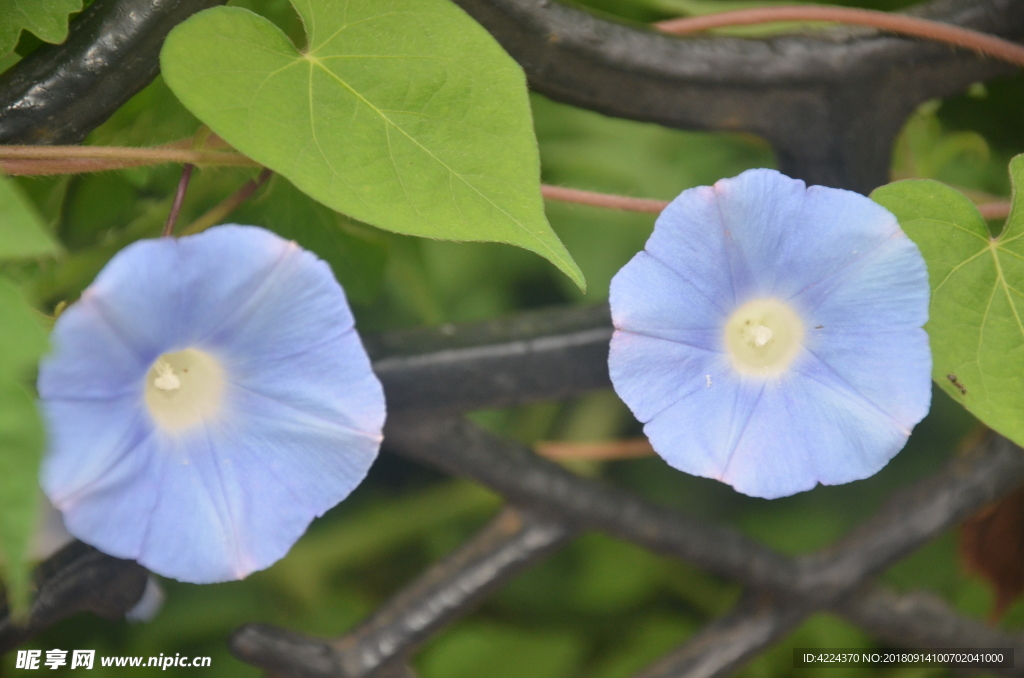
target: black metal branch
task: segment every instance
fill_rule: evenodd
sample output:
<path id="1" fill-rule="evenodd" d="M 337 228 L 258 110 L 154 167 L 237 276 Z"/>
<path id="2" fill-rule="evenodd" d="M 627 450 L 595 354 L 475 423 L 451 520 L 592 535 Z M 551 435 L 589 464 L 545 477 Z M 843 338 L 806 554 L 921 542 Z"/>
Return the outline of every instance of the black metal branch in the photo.
<path id="1" fill-rule="evenodd" d="M 657 552 L 682 558 L 712 573 L 760 588 L 789 589 L 798 586 L 799 570 L 793 561 L 727 527 L 709 524 L 674 510 L 662 507 L 608 484 L 574 475 L 556 463 L 540 458 L 518 443 L 498 438 L 464 419 L 420 413 L 392 414 L 385 428 L 385 448 L 459 476 L 471 478 L 495 490 L 517 504 L 545 510 L 586 527 L 601 529 L 620 538 L 638 543 Z"/>
<path id="2" fill-rule="evenodd" d="M 200 10 L 220 4 L 227 0 L 95 0 L 70 26 L 68 38 L 62 45 L 44 45 L 0 76 L 0 144 L 73 144 L 81 141 L 157 75 L 159 53 L 165 37 L 174 26 Z"/>
<path id="3" fill-rule="evenodd" d="M 826 596 L 846 590 L 878 573 L 988 504 L 1004 496 L 1024 483 L 1024 450 L 998 434 L 990 433 L 972 453 L 955 458 L 940 472 L 894 494 L 874 516 L 827 549 L 799 559 L 803 591 L 824 591 Z"/>
<path id="4" fill-rule="evenodd" d="M 951 646 L 970 638 L 987 647 L 1020 645 L 1024 639 L 1014 639 L 963 617 L 933 599 L 927 608 L 916 602 L 922 595 L 900 596 L 879 586 L 867 587 L 851 597 L 848 591 L 864 586 L 862 581 L 813 576 L 816 567 L 830 572 L 837 560 L 857 560 L 864 545 L 890 540 L 895 515 L 906 515 L 912 524 L 926 522 L 933 537 L 965 512 L 997 497 L 1006 488 L 992 485 L 993 478 L 1010 476 L 1005 485 L 1011 486 L 1024 476 L 1018 448 L 992 436 L 972 461 L 957 460 L 945 472 L 924 481 L 887 504 L 877 516 L 823 555 L 802 560 L 805 564 L 787 568 L 811 582 L 826 580 L 831 593 L 807 598 L 806 589 L 787 581 L 778 592 L 750 592 L 733 612 L 708 626 L 691 641 L 644 672 L 642 678 L 707 677 L 727 674 L 765 647 L 782 638 L 810 613 L 828 604 L 874 633 L 884 640 L 910 645 L 928 643 Z M 485 552 L 490 559 L 496 556 L 492 538 L 481 535 L 400 595 L 359 630 L 332 644 L 264 626 L 248 626 L 237 634 L 232 646 L 238 657 L 269 670 L 286 670 L 297 675 L 362 678 L 391 660 L 403 661 L 418 643 L 452 619 L 448 615 L 422 614 L 421 609 L 439 609 L 464 612 L 461 600 L 451 598 L 450 587 L 463 590 L 458 580 L 465 575 L 464 563 Z M 650 515 L 623 507 L 616 497 L 603 496 L 617 511 L 649 522 L 648 528 L 656 532 L 662 528 Z M 846 567 L 847 576 L 868 577 L 877 569 L 876 547 L 868 547 L 867 566 Z M 698 543 L 721 543 L 722 528 L 703 526 L 703 534 L 690 535 Z M 758 560 L 765 548 L 749 540 L 740 547 L 739 559 Z M 907 540 L 918 545 L 923 538 L 921 528 L 911 528 Z M 594 525 L 593 518 L 568 512 L 578 525 Z M 902 556 L 907 549 L 901 544 L 889 547 L 892 560 Z M 685 524 L 691 519 L 668 511 L 670 523 Z M 405 415 L 404 420 L 431 421 L 431 416 Z M 645 535 L 624 535 L 650 547 Z M 406 440 L 423 442 L 424 436 L 411 433 Z M 481 464 L 494 465 L 493 455 L 484 455 Z M 487 576 L 469 578 L 493 587 Z M 949 485 L 958 483 L 972 490 L 952 490 Z M 924 620 L 914 617 L 924 609 L 930 614 Z M 556 520 L 551 523 L 556 531 L 566 529 Z M 556 508 L 543 499 L 539 504 L 548 509 Z M 466 442 L 449 440 L 451 449 Z M 472 595 L 479 597 L 483 592 L 475 587 Z M 412 621 L 417 632 L 408 632 Z M 478 447 L 469 453 L 480 456 Z M 876 533 L 890 535 L 880 540 Z M 509 492 L 507 484 L 498 489 Z"/>
<path id="5" fill-rule="evenodd" d="M 389 412 L 416 409 L 459 411 L 504 406 L 537 400 L 562 398 L 611 385 L 607 368 L 608 345 L 613 330 L 607 303 L 591 307 L 543 310 L 476 324 L 452 325 L 365 337 L 365 343 L 373 361 L 373 369 L 384 385 Z"/>
<path id="6" fill-rule="evenodd" d="M 678 649 L 663 657 L 638 674 L 633 678 L 711 678 L 730 674 L 766 648 L 789 634 L 811 611 L 807 606 L 782 601 L 768 592 L 754 593 L 748 590 L 732 611 L 708 625 Z"/>
<path id="7" fill-rule="evenodd" d="M 868 585 L 834 606 L 834 610 L 870 633 L 876 638 L 898 647 L 968 647 L 985 648 L 1012 647 L 1015 651 L 1015 666 L 1013 670 L 989 668 L 985 671 L 1015 675 L 1024 675 L 1024 663 L 1020 659 L 1024 654 L 1024 634 L 1012 635 L 973 619 L 963 616 L 934 594 L 922 591 L 900 594 L 882 585 Z"/>
<path id="8" fill-rule="evenodd" d="M 229 642 L 232 652 L 240 659 L 268 671 L 311 678 L 367 678 L 402 665 L 412 650 L 440 629 L 471 611 L 476 603 L 520 572 L 564 545 L 576 536 L 578 531 L 559 519 L 528 511 L 506 508 L 489 525 L 447 557 L 430 568 L 407 588 L 394 597 L 356 630 L 334 641 L 314 639 L 264 624 L 251 624 L 236 631 Z"/>
<path id="9" fill-rule="evenodd" d="M 846 598 L 872 576 L 981 507 L 1000 498 L 1024 482 L 1024 450 L 992 433 L 973 454 L 952 461 L 945 470 L 896 495 L 869 521 L 824 552 L 792 561 L 726 528 L 706 524 L 672 510 L 665 509 L 592 480 L 580 478 L 510 442 L 497 439 L 465 421 L 411 414 L 391 420 L 386 441 L 390 448 L 453 473 L 473 478 L 524 504 L 555 512 L 582 526 L 594 527 L 660 552 L 682 558 L 722 576 L 739 579 L 755 590 L 769 590 L 787 602 L 771 611 L 741 609 L 694 640 L 701 652 L 685 646 L 651 674 L 671 665 L 679 676 L 700 668 L 699 675 L 719 658 L 719 670 L 727 671 L 766 644 L 773 642 L 810 612 L 831 605 L 857 606 L 859 598 Z M 886 614 L 880 611 L 893 596 L 875 592 L 868 600 L 875 607 L 862 613 L 863 621 Z M 739 654 L 709 652 L 719 642 L 730 648 L 747 647 Z M 900 626 L 890 621 L 887 630 L 900 638 Z M 908 616 L 894 613 L 890 617 L 909 624 Z M 963 620 L 961 628 L 978 626 Z"/>
<path id="10" fill-rule="evenodd" d="M 30 610 L 27 623 L 17 624 L 4 608 L 0 617 L 0 654 L 6 652 L 41 630 L 78 612 L 88 611 L 110 620 L 122 618 L 140 599 L 145 588 L 148 574 L 146 570 L 135 562 L 115 558 L 79 542 L 73 542 L 46 561 L 36 572 L 37 593 Z"/>
<path id="11" fill-rule="evenodd" d="M 672 37 L 638 26 L 606 20 L 574 7 L 549 0 L 455 0 L 459 5 L 486 27 L 525 69 L 531 87 L 553 99 L 614 116 L 658 123 L 674 128 L 754 132 L 774 145 L 783 172 L 814 183 L 867 192 L 888 180 L 892 143 L 907 116 L 923 101 L 960 92 L 972 83 L 1015 72 L 1012 67 L 944 46 L 860 29 L 840 29 L 808 35 L 752 40 L 718 37 Z M 1024 4 L 1016 0 L 936 0 L 916 9 L 915 14 L 1011 38 L 1024 37 Z"/>
<path id="12" fill-rule="evenodd" d="M 866 584 L 832 606 L 832 610 L 846 617 L 878 640 L 900 647 L 948 648 L 957 647 L 986 648 L 1013 648 L 1016 658 L 1024 651 L 1024 635 L 1013 636 L 962 615 L 936 596 L 925 592 L 915 592 L 901 595 L 882 585 Z M 748 593 L 733 611 L 710 625 L 680 647 L 638 674 L 633 678 L 712 678 L 729 675 L 747 661 L 783 638 L 816 609 L 769 593 L 754 594 Z M 1024 676 L 1024 667 L 1019 664 L 1012 667 L 991 667 L 966 671 L 1013 676 Z"/>

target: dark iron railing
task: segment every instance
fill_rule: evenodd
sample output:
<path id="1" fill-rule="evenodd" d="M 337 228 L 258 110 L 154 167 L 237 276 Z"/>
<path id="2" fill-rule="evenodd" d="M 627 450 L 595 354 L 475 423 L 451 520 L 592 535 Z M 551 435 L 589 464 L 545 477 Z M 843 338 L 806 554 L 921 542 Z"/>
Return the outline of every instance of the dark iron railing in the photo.
<path id="1" fill-rule="evenodd" d="M 743 584 L 746 591 L 734 608 L 642 673 L 637 678 L 709 678 L 730 673 L 820 609 L 841 615 L 881 641 L 902 647 L 1011 647 L 1024 658 L 1024 635 L 1011 635 L 964 616 L 930 593 L 899 594 L 872 580 L 884 569 L 1024 482 L 1024 450 L 994 433 L 936 474 L 898 492 L 871 518 L 827 549 L 791 559 L 727 527 L 700 520 L 604 483 L 575 475 L 516 443 L 498 438 L 460 417 L 460 412 L 571 396 L 610 386 L 606 361 L 611 328 L 607 306 L 542 311 L 491 322 L 385 334 L 365 338 L 390 406 L 383 450 L 480 482 L 506 497 L 508 504 L 484 529 L 401 591 L 354 631 L 333 639 L 313 638 L 258 623 L 241 628 L 228 641 L 236 657 L 277 675 L 347 678 L 410 678 L 409 658 L 418 647 L 511 578 L 588 530 L 599 530 Z M 784 171 L 813 183 L 866 191 L 886 181 L 894 136 L 918 103 L 1011 72 L 1008 66 L 938 45 L 853 28 L 757 41 L 715 37 L 679 39 L 603 19 L 550 0 L 456 0 L 496 36 L 526 70 L 532 87 L 553 98 L 604 113 L 681 128 L 752 131 L 771 141 Z M 159 42 L 174 23 L 213 3 L 209 0 L 96 0 L 77 21 L 66 45 L 43 47 L 0 78 L 0 143 L 66 143 L 79 141 L 155 75 Z M 0 619 L 0 651 L 10 649 L 53 623 L 82 610 L 116 619 L 141 597 L 147 572 L 141 567 L 74 542 L 38 568 L 38 591 L 26 625 Z M 1024 38 L 1024 0 L 936 0 L 916 8 L 914 13 L 1015 39 Z M 989 670 L 1024 676 L 1023 667 Z"/>

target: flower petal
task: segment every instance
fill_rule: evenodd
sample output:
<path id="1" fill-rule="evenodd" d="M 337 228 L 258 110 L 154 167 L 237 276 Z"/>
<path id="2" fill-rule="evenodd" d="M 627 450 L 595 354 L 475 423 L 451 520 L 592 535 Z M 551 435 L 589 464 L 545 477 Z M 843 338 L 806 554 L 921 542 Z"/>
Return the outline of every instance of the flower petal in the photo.
<path id="1" fill-rule="evenodd" d="M 342 500 L 361 482 L 376 456 L 381 438 L 349 430 L 312 417 L 302 417 L 276 403 L 243 391 L 234 395 L 235 420 L 207 430 L 205 439 L 170 448 L 173 456 L 182 462 L 166 462 L 160 498 L 151 515 L 148 535 L 138 561 L 162 574 L 190 582 L 203 583 L 240 579 L 281 559 L 314 519 Z"/>
<path id="2" fill-rule="evenodd" d="M 656 415 L 643 427 L 654 449 L 674 468 L 698 476 L 724 480 L 738 441 L 743 438 L 752 413 L 759 400 L 764 384 L 738 378 L 729 371 L 712 375 L 711 385 L 693 390 Z"/>
<path id="3" fill-rule="evenodd" d="M 690 284 L 695 291 L 724 310 L 734 305 L 736 297 L 734 285 L 745 286 L 749 274 L 744 270 L 731 270 L 729 264 L 730 258 L 727 251 L 730 246 L 722 221 L 718 197 L 712 187 L 699 187 L 685 190 L 663 210 L 656 221 L 655 228 L 644 249 L 652 257 L 656 258 Z"/>
<path id="4" fill-rule="evenodd" d="M 853 392 L 837 379 L 816 368 L 809 368 L 814 376 L 794 375 L 776 384 L 767 384 L 743 434 L 737 441 L 728 465 L 720 478 L 744 494 L 766 498 L 777 498 L 813 488 L 818 483 L 829 485 L 845 483 L 869 477 L 879 471 L 906 443 L 910 430 L 861 396 Z"/>
<path id="5" fill-rule="evenodd" d="M 62 512 L 67 530 L 78 538 L 112 555 L 124 558 L 135 558 L 145 532 L 145 519 L 156 499 L 159 477 L 152 466 L 160 460 L 153 455 L 153 431 L 139 411 L 138 397 L 130 396 L 117 400 L 47 401 L 44 411 L 49 425 L 49 451 L 41 470 L 41 485 L 55 507 Z M 118 529 L 110 529 L 111 521 L 126 518 L 115 523 Z"/>
<path id="6" fill-rule="evenodd" d="M 124 336 L 119 333 L 103 314 L 93 295 L 84 295 L 81 300 L 67 308 L 58 319 L 50 337 L 55 348 L 40 361 L 37 387 L 41 398 L 100 399 L 116 399 L 134 394 L 141 400 L 145 375 L 155 356 L 144 354 Z"/>
<path id="7" fill-rule="evenodd" d="M 258 287 L 250 291 L 250 297 L 229 310 L 217 325 L 201 338 L 202 343 L 220 347 L 237 365 L 247 361 L 262 362 L 286 359 L 326 342 L 332 341 L 353 329 L 355 323 L 342 288 L 337 283 L 329 266 L 310 252 L 301 249 L 293 243 L 285 243 L 275 264 Z M 237 227 L 233 230 L 249 231 L 251 227 Z M 360 345 L 358 352 L 364 353 Z"/>
<path id="8" fill-rule="evenodd" d="M 926 265 L 916 245 L 900 232 L 868 254 L 834 275 L 806 288 L 793 298 L 803 309 L 808 321 L 808 333 L 819 326 L 827 330 L 854 328 L 858 331 L 889 331 L 919 328 L 927 321 L 930 292 Z"/>
<path id="9" fill-rule="evenodd" d="M 609 371 L 616 391 L 638 419 L 646 423 L 668 407 L 695 392 L 709 390 L 709 380 L 712 387 L 731 377 L 732 369 L 725 355 L 696 346 L 626 331 L 615 331 L 611 342 L 609 354 Z M 720 394 L 722 389 L 715 389 L 714 393 Z"/>
<path id="10" fill-rule="evenodd" d="M 313 417 L 378 438 L 385 419 L 384 393 L 381 384 L 372 371 L 370 361 L 355 330 L 350 329 L 342 334 L 321 341 L 301 353 L 283 358 L 275 358 L 239 360 L 230 357 L 225 367 L 231 383 L 280 406 L 282 412 L 293 411 L 304 417 Z"/>
<path id="11" fill-rule="evenodd" d="M 610 303 L 613 310 L 613 325 L 663 338 L 692 337 L 692 330 L 710 331 L 715 336 L 704 346 L 712 350 L 720 350 L 721 328 L 726 317 L 724 309 L 732 302 L 728 295 L 723 298 L 709 299 L 692 283 L 661 261 L 642 250 L 613 277 L 610 289 Z"/>
<path id="12" fill-rule="evenodd" d="M 151 362 L 160 354 L 185 348 L 224 323 L 234 313 L 248 302 L 266 285 L 278 263 L 299 248 L 269 232 L 255 227 L 225 226 L 181 239 L 165 238 L 137 241 L 116 254 L 83 294 L 83 300 L 91 301 L 115 331 L 145 359 Z"/>
<path id="13" fill-rule="evenodd" d="M 767 168 L 746 171 L 735 178 L 722 180 L 715 184 L 724 224 L 731 236 L 735 251 L 752 273 L 754 285 L 746 291 L 748 296 L 774 296 L 785 300 L 807 287 L 827 278 L 901 232 L 895 218 L 881 206 L 857 193 L 818 186 L 805 187 L 804 183 Z"/>
<path id="14" fill-rule="evenodd" d="M 879 409 L 908 431 L 924 418 L 930 407 L 932 388 L 931 374 L 932 362 L 927 333 L 921 328 L 886 332 L 870 331 L 843 331 L 836 329 L 825 329 L 816 334 L 810 352 L 816 360 L 804 362 L 799 370 L 837 389 L 843 388 Z"/>

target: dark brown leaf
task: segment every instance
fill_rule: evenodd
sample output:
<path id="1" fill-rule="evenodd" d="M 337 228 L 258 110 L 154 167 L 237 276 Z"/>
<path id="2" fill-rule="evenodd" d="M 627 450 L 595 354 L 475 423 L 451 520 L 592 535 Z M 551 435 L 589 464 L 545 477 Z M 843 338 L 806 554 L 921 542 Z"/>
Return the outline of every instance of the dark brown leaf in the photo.
<path id="1" fill-rule="evenodd" d="M 984 578 L 992 584 L 997 598 L 990 618 L 993 623 L 999 620 L 1010 606 L 1024 591 L 1024 487 L 1000 501 L 989 506 L 965 521 L 961 529 L 960 553 L 965 569 Z"/>

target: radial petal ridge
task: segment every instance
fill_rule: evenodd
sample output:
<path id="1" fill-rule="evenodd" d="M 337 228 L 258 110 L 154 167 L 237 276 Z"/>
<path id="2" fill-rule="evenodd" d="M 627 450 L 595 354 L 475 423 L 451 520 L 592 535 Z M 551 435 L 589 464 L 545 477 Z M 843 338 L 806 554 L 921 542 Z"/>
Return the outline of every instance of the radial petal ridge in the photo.
<path id="1" fill-rule="evenodd" d="M 820 325 L 827 329 L 875 329 L 882 331 L 920 328 L 927 322 L 930 297 L 927 268 L 917 247 L 906 235 L 896 234 L 867 256 L 833 276 L 806 288 L 794 297 L 794 301 L 806 309 L 809 324 L 815 327 Z"/>
<path id="2" fill-rule="evenodd" d="M 117 399 L 135 394 L 141 398 L 144 377 L 149 365 L 155 357 L 138 353 L 106 320 L 91 296 L 85 296 L 82 300 L 66 309 L 57 320 L 50 338 L 55 348 L 41 360 L 37 388 L 42 398 L 84 399 Z"/>
<path id="3" fill-rule="evenodd" d="M 154 451 L 155 437 L 149 433 L 126 444 L 121 452 L 108 458 L 109 463 L 98 472 L 85 474 L 74 484 L 68 486 L 66 477 L 62 478 L 58 471 L 67 465 L 51 463 L 43 466 L 42 484 L 55 507 L 62 512 L 66 528 L 75 537 L 98 548 L 106 553 L 122 558 L 138 559 L 147 524 L 145 518 L 151 512 L 160 490 L 161 478 L 156 469 L 162 461 Z M 108 529 L 112 520 L 120 526 L 117 530 Z"/>
<path id="4" fill-rule="evenodd" d="M 743 270 L 734 271 L 729 268 L 728 236 L 724 227 L 716 195 L 713 188 L 704 186 L 685 190 L 663 210 L 656 221 L 654 230 L 644 248 L 647 252 L 668 266 L 708 299 L 721 300 L 720 306 L 727 309 L 736 299 L 736 285 L 745 286 L 748 274 Z"/>
<path id="5" fill-rule="evenodd" d="M 613 324 L 617 327 L 627 327 L 633 330 L 640 330 L 660 336 L 679 330 L 718 330 L 727 314 L 722 305 L 730 300 L 718 300 L 708 297 L 705 292 L 655 256 L 642 250 L 613 277 L 610 288 L 610 302 L 613 309 Z M 620 299 L 628 299 L 629 303 L 620 303 Z"/>
<path id="6" fill-rule="evenodd" d="M 385 415 L 383 388 L 374 374 L 358 334 L 353 330 L 348 330 L 332 341 L 322 342 L 301 353 L 293 355 L 286 360 L 249 360 L 228 363 L 229 380 L 237 385 L 279 403 L 288 403 L 291 407 L 326 421 L 332 421 L 356 431 L 379 433 L 383 426 Z"/>
<path id="7" fill-rule="evenodd" d="M 738 440 L 742 439 L 751 415 L 759 399 L 764 384 L 738 378 L 727 372 L 712 375 L 711 385 L 693 390 L 671 405 L 659 412 L 645 424 L 644 431 L 656 450 L 674 468 L 698 476 L 721 480 L 730 466 Z"/>
<path id="8" fill-rule="evenodd" d="M 691 346 L 670 340 L 617 330 L 612 337 L 609 354 L 609 370 L 616 390 L 640 422 L 648 422 L 661 411 L 692 392 L 708 388 L 708 381 L 714 384 L 716 379 L 728 374 L 732 369 L 724 355 L 705 349 Z"/>

